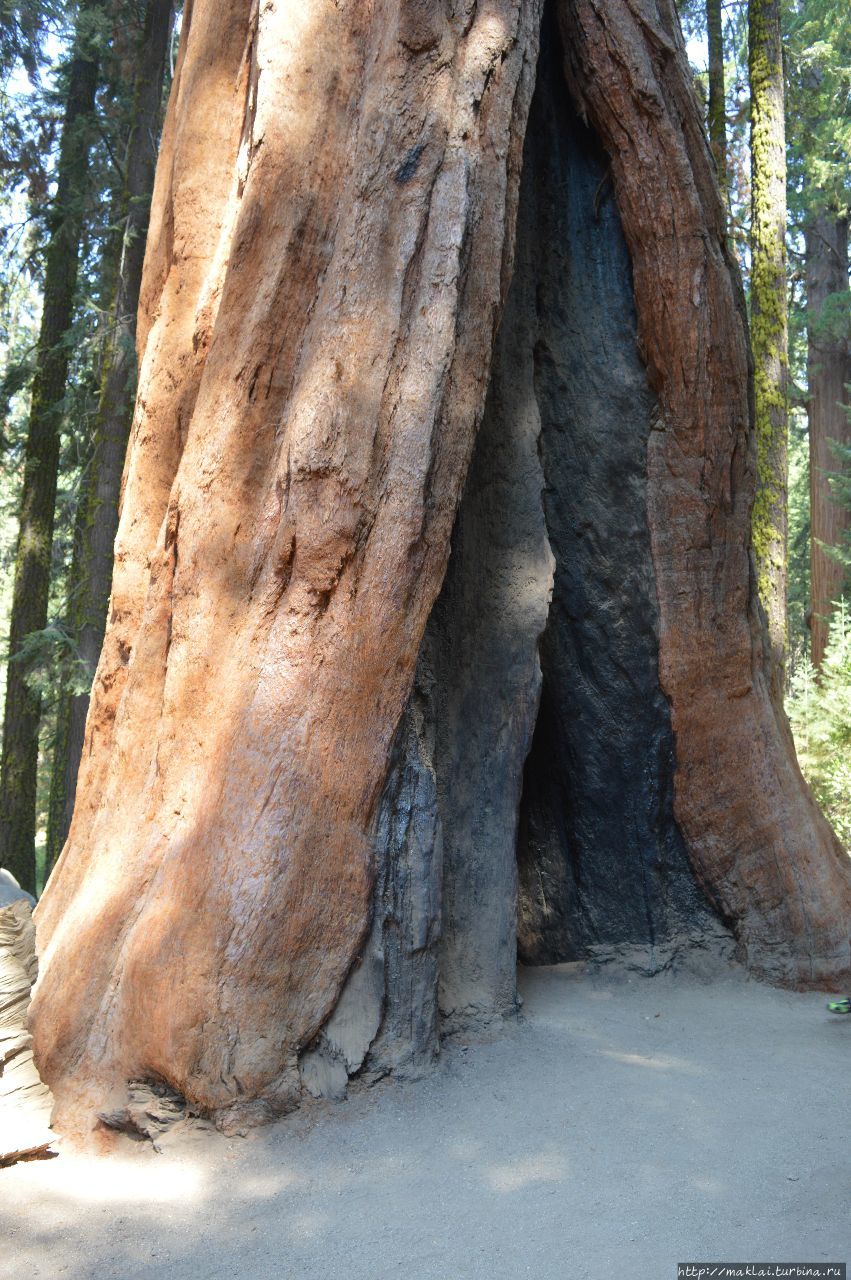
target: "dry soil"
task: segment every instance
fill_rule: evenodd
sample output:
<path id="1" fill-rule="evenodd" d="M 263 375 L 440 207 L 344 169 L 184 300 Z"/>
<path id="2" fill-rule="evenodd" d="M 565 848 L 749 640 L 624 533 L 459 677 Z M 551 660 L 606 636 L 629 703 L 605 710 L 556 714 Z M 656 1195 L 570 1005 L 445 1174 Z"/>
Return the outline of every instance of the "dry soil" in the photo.
<path id="1" fill-rule="evenodd" d="M 202 1132 L 170 1139 L 163 1154 L 123 1138 L 118 1153 L 103 1159 L 64 1152 L 55 1160 L 0 1170 L 1 1274 L 12 1278 L 233 1280 L 392 1280 L 516 1280 L 674 1280 L 679 1260 L 851 1261 L 851 1159 L 849 1155 L 851 1020 L 828 1015 L 823 997 L 770 990 L 733 974 L 708 983 L 684 978 L 592 975 L 563 966 L 522 974 L 523 1018 L 494 1040 L 449 1044 L 434 1074 L 416 1083 L 383 1082 L 339 1104 L 321 1104 L 241 1140 Z"/>

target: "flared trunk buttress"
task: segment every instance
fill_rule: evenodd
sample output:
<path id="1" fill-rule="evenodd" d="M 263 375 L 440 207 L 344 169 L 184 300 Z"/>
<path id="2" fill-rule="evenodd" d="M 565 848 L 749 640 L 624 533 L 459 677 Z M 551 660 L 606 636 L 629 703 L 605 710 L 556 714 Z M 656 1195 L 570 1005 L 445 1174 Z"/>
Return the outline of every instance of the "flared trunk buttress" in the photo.
<path id="1" fill-rule="evenodd" d="M 188 12 L 157 174 L 139 326 L 140 381 L 118 536 L 110 624 L 93 692 L 72 829 L 40 911 L 42 974 L 33 1014 L 39 1062 L 65 1124 L 102 1107 L 104 1092 L 153 1073 L 218 1115 L 290 1107 L 300 1088 L 295 1056 L 326 1020 L 369 928 L 373 820 L 424 628 L 448 560 L 450 533 L 484 398 L 491 347 L 508 278 L 524 127 L 533 85 L 540 14 L 533 1 L 493 0 L 447 16 L 440 5 L 393 2 L 264 6 L 197 0 Z"/>
<path id="2" fill-rule="evenodd" d="M 187 13 L 158 172 L 139 322 L 140 388 L 127 467 L 109 626 L 95 682 L 71 836 L 37 913 L 42 968 L 32 1017 L 39 1066 L 56 1093 L 58 1123 L 84 1129 L 122 1104 L 129 1080 L 160 1079 L 230 1128 L 293 1106 L 301 1091 L 338 1094 L 353 1071 L 418 1066 L 435 1052 L 440 1018 L 483 1020 L 513 1007 L 519 827 L 521 934 L 537 920 L 524 871 L 537 858 L 526 819 L 557 816 L 545 846 L 560 876 L 545 904 L 555 952 L 722 937 L 729 925 L 748 964 L 780 982 L 815 985 L 848 973 L 851 882 L 841 851 L 806 793 L 783 720 L 769 699 L 747 544 L 753 473 L 744 318 L 723 247 L 721 209 L 672 7 L 564 2 L 544 26 L 546 64 L 528 140 L 515 279 L 509 292 L 523 146 L 541 31 L 540 5 L 527 0 L 440 6 L 402 2 L 262 8 L 197 0 Z M 560 776 L 537 804 L 532 743 L 538 704 L 558 727 Z M 589 373 L 570 347 L 585 311 L 593 333 L 613 323 L 608 369 L 588 340 Z M 620 700 L 606 684 L 629 690 L 641 723 L 615 743 Z M 565 98 L 563 60 L 572 98 L 609 155 L 611 170 Z M 614 771 L 571 769 L 585 743 Z M 539 234 L 574 226 L 561 256 Z M 584 272 L 613 293 L 596 308 Z M 612 924 L 618 877 L 628 904 Z M 587 462 L 594 500 L 580 492 Z"/>

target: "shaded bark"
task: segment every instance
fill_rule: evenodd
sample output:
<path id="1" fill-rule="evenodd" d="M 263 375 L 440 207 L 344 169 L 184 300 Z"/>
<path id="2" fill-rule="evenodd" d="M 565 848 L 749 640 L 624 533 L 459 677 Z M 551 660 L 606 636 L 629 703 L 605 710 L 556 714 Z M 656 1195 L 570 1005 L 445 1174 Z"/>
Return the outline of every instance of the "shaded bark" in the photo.
<path id="1" fill-rule="evenodd" d="M 814 665 L 820 666 L 827 646 L 832 606 L 842 593 L 844 574 L 843 566 L 825 549 L 842 547 L 845 534 L 851 526 L 851 513 L 846 507 L 832 500 L 828 476 L 840 468 L 830 442 L 851 445 L 851 416 L 848 386 L 851 381 L 851 353 L 846 335 L 831 330 L 824 311 L 827 299 L 848 293 L 848 220 L 826 212 L 812 217 L 805 231 L 807 320 L 808 324 L 808 405 L 810 465 L 810 530 L 811 654 Z"/>
<path id="2" fill-rule="evenodd" d="M 106 625 L 121 483 L 133 409 L 136 375 L 135 332 L 150 206 L 156 165 L 167 49 L 173 21 L 173 0 L 149 0 L 134 64 L 135 83 L 131 130 L 125 153 L 125 183 L 117 213 L 124 231 L 118 246 L 111 320 L 103 357 L 98 408 L 93 427 L 93 451 L 87 470 L 81 525 L 75 541 L 69 596 L 69 616 L 77 641 L 81 670 L 93 681 Z M 74 695 L 63 693 L 58 710 L 58 728 L 51 783 L 51 817 L 47 845 L 47 870 L 53 867 L 70 828 L 89 699 L 87 692 Z"/>
<path id="3" fill-rule="evenodd" d="M 706 0 L 706 19 L 708 42 L 708 132 L 722 199 L 726 205 L 728 185 L 727 160 L 725 67 L 724 56 L 722 6 L 721 0 Z"/>
<path id="4" fill-rule="evenodd" d="M 786 221 L 786 175 L 784 97 L 780 0 L 748 0 L 748 48 L 751 103 L 751 331 L 754 365 L 755 428 L 757 447 L 757 486 L 752 518 L 752 533 L 760 597 L 767 616 L 776 694 L 780 699 L 784 687 L 787 638 L 786 599 L 787 567 L 788 413 L 788 332 L 785 241 Z"/>
<path id="5" fill-rule="evenodd" d="M 710 910 L 694 879 L 673 810 L 674 752 L 669 709 L 659 684 L 659 612 L 647 512 L 647 442 L 660 413 L 638 352 L 632 277 L 614 194 L 609 159 L 591 132 L 578 121 L 564 82 L 556 30 L 543 41 L 535 100 L 527 134 L 516 272 L 528 271 L 532 308 L 526 313 L 522 338 L 534 369 L 529 392 L 539 410 L 546 527 L 556 562 L 552 602 L 541 646 L 543 696 L 525 776 L 518 855 L 521 877 L 519 951 L 525 963 L 540 963 L 616 954 L 652 971 L 674 962 L 715 933 Z"/>
<path id="6" fill-rule="evenodd" d="M 718 912 L 735 930 L 740 953 L 753 971 L 780 982 L 815 987 L 848 974 L 851 883 L 848 859 L 811 797 L 798 768 L 785 716 L 775 698 L 750 566 L 750 521 L 757 457 L 748 393 L 748 343 L 742 295 L 725 245 L 724 216 L 672 0 L 660 0 L 651 11 L 628 0 L 613 0 L 601 14 L 591 0 L 566 0 L 560 7 L 569 78 L 574 94 L 611 157 L 614 188 L 633 269 L 639 346 L 659 408 L 648 443 L 648 512 L 660 616 L 659 663 L 661 686 L 670 706 L 676 753 L 673 808 L 699 882 Z"/>
<path id="7" fill-rule="evenodd" d="M 57 701 L 54 733 L 50 751 L 51 759 L 45 849 L 44 881 L 46 882 L 59 854 L 67 832 L 65 818 L 72 696 L 69 690 L 70 675 L 66 672 L 62 675 Z M 72 534 L 71 557 L 66 579 L 65 626 L 72 637 L 76 634 L 79 617 L 79 599 L 82 588 L 82 569 L 84 532 L 88 511 L 88 480 L 91 457 L 83 461 L 81 491 L 78 495 Z"/>
<path id="8" fill-rule="evenodd" d="M 515 278 L 508 291 L 523 141 L 537 55 L 539 7 L 495 1 L 459 12 L 388 1 L 374 9 L 306 5 L 300 18 L 196 2 L 187 19 L 158 171 L 139 321 L 141 372 L 118 542 L 110 621 L 96 679 L 71 834 L 36 916 L 43 969 L 32 1010 L 36 1054 L 66 1129 L 126 1115 L 135 1080 L 159 1081 L 233 1130 L 295 1105 L 301 1092 L 340 1094 L 350 1073 L 424 1068 L 436 1051 L 440 1017 L 483 1021 L 512 1009 L 516 869 L 511 853 L 539 685 L 537 638 L 547 622 L 541 656 L 569 739 L 571 706 L 587 707 L 598 761 L 615 760 L 610 779 L 567 771 L 552 796 L 575 784 L 601 838 L 584 842 L 603 936 L 618 873 L 631 901 L 604 942 L 647 942 L 646 904 L 665 935 L 727 921 L 750 968 L 781 983 L 813 986 L 848 976 L 851 875 L 799 774 L 786 725 L 771 698 L 748 539 L 755 473 L 744 309 L 726 252 L 722 206 L 672 2 L 565 0 L 558 6 L 570 96 L 609 156 L 611 193 L 598 146 L 551 96 L 529 134 Z M 583 331 L 613 329 L 603 357 L 589 341 L 573 361 L 564 333 Z M 563 227 L 566 208 L 575 222 L 561 255 L 540 245 L 540 226 Z M 597 272 L 606 304 L 591 312 L 583 274 Z M 554 96 L 558 54 L 549 44 L 549 93 Z M 589 501 L 568 492 L 586 474 Z"/>
<path id="9" fill-rule="evenodd" d="M 35 851 L 36 791 L 40 705 L 38 695 L 27 687 L 27 670 L 19 655 L 27 636 L 46 627 L 60 440 L 61 402 L 65 392 L 70 350 L 64 339 L 72 323 L 99 62 L 90 24 L 102 7 L 102 0 L 90 0 L 81 7 L 74 51 L 69 69 L 57 170 L 57 189 L 49 221 L 50 235 L 45 262 L 44 295 L 25 451 L 10 627 L 0 783 L 0 864 L 9 868 L 26 889 L 35 892 Z"/>

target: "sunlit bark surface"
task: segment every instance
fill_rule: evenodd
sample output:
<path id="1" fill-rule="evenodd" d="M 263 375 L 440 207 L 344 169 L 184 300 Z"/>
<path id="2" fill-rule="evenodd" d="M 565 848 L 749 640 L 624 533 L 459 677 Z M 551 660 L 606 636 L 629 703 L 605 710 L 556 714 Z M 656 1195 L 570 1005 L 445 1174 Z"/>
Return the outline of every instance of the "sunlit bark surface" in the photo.
<path id="1" fill-rule="evenodd" d="M 298 1089 L 295 1056 L 328 1015 L 367 929 L 371 870 L 368 834 L 427 616 L 446 566 L 449 535 L 482 404 L 499 305 L 506 283 L 524 123 L 533 82 L 538 22 L 537 4 L 502 0 L 445 11 L 429 4 L 224 5 L 201 1 L 189 10 L 158 171 L 140 320 L 141 386 L 126 473 L 109 631 L 95 684 L 72 831 L 39 915 L 43 969 L 34 1016 L 39 1062 L 68 1120 L 97 1110 L 104 1091 L 137 1074 L 157 1074 L 213 1112 L 288 1107 Z"/>
<path id="2" fill-rule="evenodd" d="M 140 389 L 126 473 L 109 627 L 95 685 L 71 836 L 37 913 L 41 971 L 32 1013 L 37 1058 L 65 1129 L 90 1127 L 99 1113 L 120 1111 L 129 1080 L 160 1079 L 230 1129 L 295 1105 L 301 1086 L 297 1058 L 307 1048 L 312 1092 L 334 1092 L 384 1018 L 384 1041 L 423 1028 L 411 1056 L 431 1053 L 435 1032 L 436 945 L 440 927 L 441 804 L 474 761 L 424 724 L 442 664 L 420 648 L 449 557 L 449 540 L 484 403 L 497 323 L 509 283 L 521 154 L 537 54 L 541 8 L 531 0 L 438 6 L 425 3 L 262 5 L 202 0 L 189 8 L 158 172 L 139 322 Z M 848 971 L 849 872 L 799 777 L 787 732 L 769 700 L 747 547 L 753 477 L 744 320 L 724 253 L 721 208 L 672 6 L 566 0 L 559 7 L 572 93 L 611 155 L 614 190 L 633 263 L 640 348 L 658 406 L 648 452 L 648 525 L 658 595 L 659 675 L 675 739 L 674 809 L 695 875 L 755 969 L 785 983 L 820 983 Z M 480 732 L 491 770 L 505 767 L 519 804 L 519 771 L 537 689 L 534 644 L 544 620 L 550 565 L 532 485 L 537 418 L 513 383 L 509 330 L 502 335 L 487 444 L 498 452 L 499 414 L 524 413 L 515 445 L 505 441 L 498 502 L 522 468 L 528 518 L 516 527 L 531 556 L 530 613 L 515 629 L 529 647 L 508 670 L 518 699 L 510 715 L 493 714 L 482 660 L 467 669 L 489 718 L 454 717 L 452 733 Z M 514 899 L 485 900 L 517 882 L 502 836 L 500 886 L 492 879 L 471 792 L 462 792 L 451 826 L 450 935 L 441 951 L 449 1010 L 509 1002 L 511 936 L 498 947 L 479 928 L 512 930 Z M 400 978 L 388 1003 L 374 972 L 392 961 Z M 479 841 L 475 875 L 463 865 L 466 831 Z M 452 631 L 451 591 L 438 626 Z M 476 503 L 488 486 L 474 468 Z M 487 534 L 466 537 L 478 556 Z"/>

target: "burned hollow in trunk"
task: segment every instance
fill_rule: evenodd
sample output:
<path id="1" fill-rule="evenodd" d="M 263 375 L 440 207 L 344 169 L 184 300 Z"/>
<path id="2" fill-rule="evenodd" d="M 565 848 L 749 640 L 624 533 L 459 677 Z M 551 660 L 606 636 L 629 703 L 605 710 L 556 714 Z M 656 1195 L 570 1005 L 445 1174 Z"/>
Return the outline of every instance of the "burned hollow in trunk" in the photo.
<path id="1" fill-rule="evenodd" d="M 426 628 L 413 695 L 400 730 L 378 824 L 375 912 L 370 942 L 320 1046 L 324 1056 L 351 1061 L 348 1045 L 362 1037 L 362 1023 L 379 1027 L 383 1000 L 394 1037 L 380 1036 L 366 1060 L 368 1067 L 417 1066 L 437 1050 L 439 1028 L 485 1022 L 514 1009 L 516 959 L 533 964 L 614 956 L 651 974 L 665 965 L 730 951 L 730 937 L 696 882 L 673 811 L 674 750 L 669 711 L 659 683 L 657 599 L 647 517 L 647 442 L 658 410 L 637 347 L 632 278 L 606 157 L 570 102 L 561 64 L 560 39 L 551 10 L 546 17 L 524 152 L 513 276 L 495 348 L 486 405 L 453 534 L 447 576 Z M 320 1091 L 324 1077 L 310 1054 L 307 1077 Z M 363 1015 L 354 1017 L 352 992 L 369 993 Z"/>
<path id="2" fill-rule="evenodd" d="M 644 947 L 651 972 L 677 947 L 701 939 L 710 925 L 709 907 L 697 886 L 673 812 L 674 747 L 668 706 L 659 685 L 658 606 L 647 513 L 647 443 L 659 411 L 639 355 L 631 269 L 612 187 L 608 160 L 592 133 L 580 122 L 568 97 L 555 23 L 546 23 L 526 146 L 518 241 L 518 270 L 531 276 L 526 294 L 535 301 L 522 332 L 533 353 L 533 392 L 541 418 L 540 449 L 547 534 L 555 557 L 553 596 L 541 645 L 543 679 L 540 710 L 525 773 L 518 848 L 520 875 L 519 940 L 520 958 L 532 963 L 558 962 L 624 946 Z"/>
<path id="3" fill-rule="evenodd" d="M 87 722 L 84 761 L 69 840 L 36 913 L 42 965 L 31 1014 L 35 1052 L 65 1130 L 121 1113 L 130 1081 L 159 1080 L 231 1132 L 294 1107 L 304 1092 L 340 1095 L 350 1074 L 422 1070 L 436 1051 L 440 1028 L 489 1021 L 514 1008 L 517 941 L 530 961 L 619 954 L 647 970 L 730 945 L 755 974 L 798 988 L 844 982 L 851 971 L 849 862 L 808 794 L 772 686 L 749 546 L 755 463 L 744 308 L 726 247 L 722 204 L 672 0 L 559 0 L 545 20 L 534 113 L 527 129 L 541 25 L 538 0 L 483 0 L 470 11 L 384 0 L 374 7 L 304 7 L 301 26 L 281 9 L 197 0 L 187 15 L 158 171 L 139 320 L 140 376 L 107 633 Z"/>

